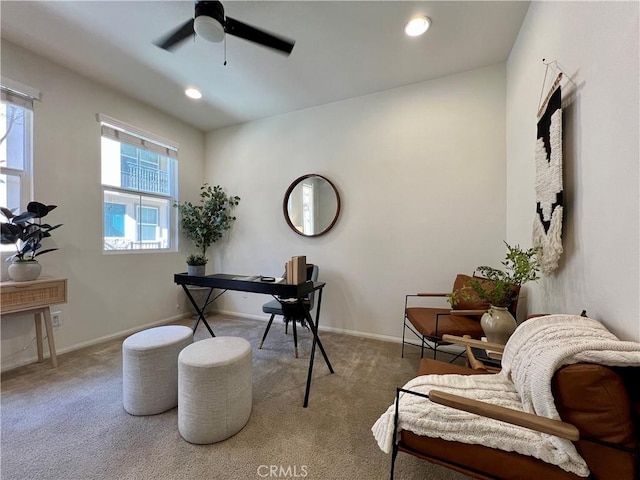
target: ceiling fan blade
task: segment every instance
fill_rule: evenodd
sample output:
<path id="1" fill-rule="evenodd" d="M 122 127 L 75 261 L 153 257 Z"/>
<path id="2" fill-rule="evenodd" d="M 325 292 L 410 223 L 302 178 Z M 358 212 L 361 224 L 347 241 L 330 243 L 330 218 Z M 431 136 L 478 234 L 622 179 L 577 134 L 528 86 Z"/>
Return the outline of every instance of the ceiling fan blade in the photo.
<path id="1" fill-rule="evenodd" d="M 277 50 L 286 54 L 290 54 L 294 46 L 295 42 L 291 40 L 273 35 L 265 31 L 256 28 L 229 17 L 225 18 L 225 32 L 228 34 Z"/>
<path id="2" fill-rule="evenodd" d="M 176 46 L 176 45 L 194 34 L 194 19 L 190 19 L 179 27 L 164 37 L 155 42 L 154 41 L 155 45 L 161 48 L 166 50 L 170 50 Z"/>

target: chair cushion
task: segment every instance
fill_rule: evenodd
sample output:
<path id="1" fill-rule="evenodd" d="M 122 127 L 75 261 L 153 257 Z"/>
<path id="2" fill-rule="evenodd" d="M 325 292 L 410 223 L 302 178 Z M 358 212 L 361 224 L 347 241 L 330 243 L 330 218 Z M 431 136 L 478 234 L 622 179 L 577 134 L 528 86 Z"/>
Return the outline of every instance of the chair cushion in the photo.
<path id="1" fill-rule="evenodd" d="M 453 289 L 452 308 L 462 310 L 486 310 L 490 307 L 488 302 L 479 298 L 472 286 L 472 281 L 477 281 L 488 287 L 493 286 L 493 281 L 479 277 L 473 277 L 462 274 L 458 274 L 455 279 Z"/>
<path id="2" fill-rule="evenodd" d="M 283 315 L 289 317 L 304 317 L 305 315 L 301 309 L 298 301 L 290 302 L 281 302 L 275 299 L 265 304 L 262 307 L 264 313 L 270 314 Z M 310 304 L 309 300 L 304 300 L 303 303 L 306 309 L 310 311 Z"/>
<path id="3" fill-rule="evenodd" d="M 636 449 L 638 443 L 638 433 L 634 424 L 633 409 L 623 377 L 614 369 L 600 365 L 581 363 L 563 367 L 556 372 L 552 382 L 552 390 L 558 412 L 563 420 L 576 426 L 580 432 L 581 438 L 590 437 Z M 587 463 L 595 478 L 603 478 L 604 473 L 612 478 L 634 478 L 635 462 L 631 455 L 580 439 L 576 445 L 578 451 Z M 635 370 L 635 384 L 638 383 L 640 369 L 627 368 L 621 370 Z"/>
<path id="4" fill-rule="evenodd" d="M 606 441 L 633 446 L 633 424 L 631 404 L 624 382 L 620 375 L 611 368 L 600 365 L 581 363 L 563 367 L 557 371 L 553 379 L 552 390 L 557 409 L 562 418 L 578 427 L 582 435 L 594 436 Z"/>
<path id="5" fill-rule="evenodd" d="M 406 309 L 406 317 L 419 333 L 428 337 L 435 337 L 439 338 L 444 334 L 449 334 L 459 336 L 469 335 L 473 338 L 480 339 L 484 334 L 478 318 L 472 316 L 450 315 L 450 309 L 418 307 L 410 307 Z"/>
<path id="6" fill-rule="evenodd" d="M 278 301 L 274 299 L 264 304 L 262 308 L 264 313 L 271 314 L 282 315 L 282 304 Z"/>

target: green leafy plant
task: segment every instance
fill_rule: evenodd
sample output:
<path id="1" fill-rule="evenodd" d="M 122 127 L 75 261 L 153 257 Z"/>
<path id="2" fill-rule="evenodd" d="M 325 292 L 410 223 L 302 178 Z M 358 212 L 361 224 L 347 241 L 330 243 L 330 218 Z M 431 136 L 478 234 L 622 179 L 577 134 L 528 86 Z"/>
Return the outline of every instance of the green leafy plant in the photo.
<path id="1" fill-rule="evenodd" d="M 37 256 L 57 250 L 57 248 L 42 249 L 41 239 L 51 237 L 51 231 L 59 228 L 63 224 L 53 225 L 42 223 L 42 218 L 58 206 L 54 205 L 46 205 L 35 201 L 29 203 L 26 211 L 16 215 L 12 210 L 4 207 L 0 207 L 0 211 L 7 221 L 1 224 L 1 244 L 14 244 L 17 252 L 5 260 L 9 262 L 35 261 Z"/>
<path id="2" fill-rule="evenodd" d="M 194 266 L 202 266 L 207 264 L 208 260 L 207 258 L 204 254 L 200 253 L 194 253 L 196 254 L 191 254 L 187 257 L 186 261 L 187 265 Z"/>
<path id="3" fill-rule="evenodd" d="M 476 271 L 494 284 L 488 287 L 487 282 L 476 280 L 471 281 L 471 287 L 480 298 L 497 307 L 510 307 L 517 298 L 520 285 L 530 281 L 534 281 L 538 279 L 539 266 L 536 255 L 537 247 L 524 250 L 517 245 L 513 247 L 504 242 L 508 250 L 505 259 L 502 263 L 503 270 L 488 266 L 479 266 Z"/>
<path id="4" fill-rule="evenodd" d="M 236 218 L 231 213 L 232 208 L 239 204 L 240 196 L 227 196 L 221 186 L 211 186 L 206 182 L 201 188 L 200 203 L 195 205 L 190 202 L 175 202 L 174 207 L 178 208 L 181 217 L 180 224 L 182 233 L 188 238 L 193 241 L 204 257 L 208 248 L 220 239 L 231 227 Z"/>

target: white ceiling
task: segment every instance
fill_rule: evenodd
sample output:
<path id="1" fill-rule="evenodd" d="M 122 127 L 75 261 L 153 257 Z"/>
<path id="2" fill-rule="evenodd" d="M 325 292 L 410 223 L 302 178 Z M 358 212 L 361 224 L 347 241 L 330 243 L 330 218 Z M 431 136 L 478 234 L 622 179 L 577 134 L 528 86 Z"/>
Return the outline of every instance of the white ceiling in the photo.
<path id="1" fill-rule="evenodd" d="M 224 44 L 208 43 L 200 38 L 186 41 L 171 53 L 156 47 L 153 42 L 193 16 L 194 3 L 190 1 L 4 1 L 0 3 L 2 37 L 89 77 L 100 81 L 206 131 L 229 125 L 367 94 L 502 62 L 507 59 L 529 5 L 528 1 L 438 1 L 416 2 L 388 1 L 223 1 L 227 16 L 297 41 L 289 57 L 227 34 L 227 65 L 223 66 Z M 417 13 L 432 18 L 432 28 L 421 38 L 409 38 L 402 31 L 403 24 Z M 199 101 L 190 100 L 182 93 L 187 85 L 199 86 L 205 97 Z"/>

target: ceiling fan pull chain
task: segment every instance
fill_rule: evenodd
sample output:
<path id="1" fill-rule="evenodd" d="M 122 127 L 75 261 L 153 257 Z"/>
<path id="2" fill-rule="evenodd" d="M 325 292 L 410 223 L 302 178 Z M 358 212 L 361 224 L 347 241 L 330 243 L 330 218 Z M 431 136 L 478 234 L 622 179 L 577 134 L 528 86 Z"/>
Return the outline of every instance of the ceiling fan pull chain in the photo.
<path id="1" fill-rule="evenodd" d="M 223 65 L 226 66 L 227 64 L 227 58 L 226 47 L 227 43 L 226 40 L 226 36 L 225 34 L 224 41 L 224 61 Z"/>

